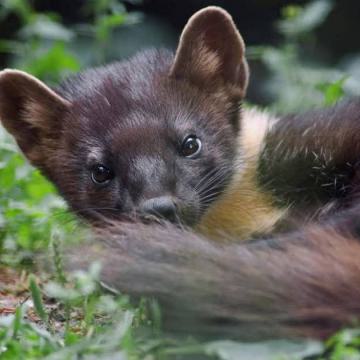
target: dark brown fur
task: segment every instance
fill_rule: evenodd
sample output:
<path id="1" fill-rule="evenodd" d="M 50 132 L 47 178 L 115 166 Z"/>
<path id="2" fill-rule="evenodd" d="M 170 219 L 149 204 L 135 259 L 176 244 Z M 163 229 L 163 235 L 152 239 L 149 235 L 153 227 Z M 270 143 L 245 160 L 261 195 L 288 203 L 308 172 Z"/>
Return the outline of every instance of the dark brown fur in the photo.
<path id="1" fill-rule="evenodd" d="M 343 203 L 350 195 L 353 200 L 358 184 L 357 173 L 359 169 L 360 139 L 360 98 L 341 102 L 326 109 L 312 111 L 301 114 L 285 116 L 268 133 L 260 159 L 258 170 L 259 185 L 266 188 L 273 193 L 278 202 L 287 205 L 295 202 L 298 208 L 320 207 L 326 204 L 330 199 Z"/>
<path id="2" fill-rule="evenodd" d="M 17 71 L 3 71 L 0 75 L 0 113 L 3 124 L 14 137 L 29 160 L 54 182 L 73 210 L 89 219 L 100 214 L 120 218 L 140 212 L 145 201 L 165 196 L 170 197 L 176 206 L 178 219 L 189 225 L 196 224 L 210 203 L 216 199 L 234 174 L 234 160 L 237 155 L 237 139 L 240 126 L 240 103 L 246 90 L 248 74 L 244 53 L 244 44 L 231 19 L 222 9 L 210 8 L 195 15 L 185 29 L 175 56 L 170 52 L 163 50 L 150 50 L 142 52 L 127 61 L 85 71 L 69 79 L 56 89 L 56 94 L 31 76 Z M 188 135 L 194 135 L 203 140 L 201 158 L 186 159 L 178 153 L 183 141 Z M 112 170 L 114 178 L 108 186 L 95 186 L 91 179 L 92 168 L 98 164 L 104 165 Z M 216 181 L 205 183 L 199 188 L 200 184 L 209 174 L 216 177 Z M 230 41 L 233 46 L 225 51 L 225 40 Z"/>
<path id="3" fill-rule="evenodd" d="M 0 72 L 0 115 L 2 123 L 14 137 L 29 160 L 54 182 L 74 211 L 102 225 L 97 245 L 80 249 L 80 255 L 69 256 L 70 267 L 83 267 L 93 260 L 102 260 L 104 281 L 117 288 L 135 295 L 155 296 L 161 302 L 166 327 L 174 331 L 250 339 L 264 337 L 325 337 L 360 316 L 359 298 L 360 284 L 357 190 L 358 186 L 357 164 L 359 151 L 358 133 L 360 108 L 358 100 L 324 111 L 317 111 L 282 119 L 267 132 L 261 153 L 248 160 L 239 140 L 243 134 L 240 104 L 246 90 L 248 78 L 244 44 L 229 15 L 220 9 L 211 7 L 194 15 L 185 28 L 175 56 L 171 52 L 157 50 L 144 52 L 127 61 L 85 71 L 66 81 L 54 91 L 27 74 L 12 70 Z M 188 225 L 196 225 L 210 208 L 215 209 L 224 192 L 231 194 L 234 179 L 242 180 L 244 162 L 248 172 L 246 179 L 259 182 L 249 187 L 251 197 L 262 200 L 261 204 L 286 215 L 289 205 L 315 220 L 296 231 L 244 244 L 216 244 L 191 232 L 172 226 L 133 224 L 108 221 L 134 215 L 144 200 L 171 194 L 176 200 L 179 218 Z M 189 133 L 203 139 L 203 151 L 199 158 L 189 159 L 179 155 L 180 143 Z M 91 179 L 94 164 L 105 164 L 113 170 L 115 176 L 105 186 L 94 183 Z M 343 213 L 322 218 L 313 214 L 334 203 Z M 244 241 L 251 239 L 235 238 L 229 240 Z"/>

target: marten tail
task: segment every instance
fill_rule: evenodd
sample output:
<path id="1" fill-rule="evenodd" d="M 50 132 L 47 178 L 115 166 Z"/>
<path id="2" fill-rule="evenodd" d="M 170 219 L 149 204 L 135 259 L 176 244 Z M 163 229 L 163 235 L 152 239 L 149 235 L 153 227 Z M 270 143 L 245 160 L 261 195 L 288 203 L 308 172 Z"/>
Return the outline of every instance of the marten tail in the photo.
<path id="1" fill-rule="evenodd" d="M 106 284 L 123 292 L 138 296 L 142 295 L 154 297 L 159 301 L 164 319 L 164 327 L 172 332 L 240 339 L 246 340 L 278 337 L 291 338 L 302 337 L 325 338 L 343 326 L 352 324 L 355 319 L 360 317 L 360 244 L 357 230 L 359 207 L 339 215 L 327 223 L 311 225 L 299 231 L 267 239 L 238 244 L 214 243 L 192 233 L 169 225 L 163 226 L 131 224 L 112 225 L 100 232 L 101 241 L 82 249 L 70 259 L 70 267 L 83 267 L 96 259 L 102 262 L 102 279 Z"/>

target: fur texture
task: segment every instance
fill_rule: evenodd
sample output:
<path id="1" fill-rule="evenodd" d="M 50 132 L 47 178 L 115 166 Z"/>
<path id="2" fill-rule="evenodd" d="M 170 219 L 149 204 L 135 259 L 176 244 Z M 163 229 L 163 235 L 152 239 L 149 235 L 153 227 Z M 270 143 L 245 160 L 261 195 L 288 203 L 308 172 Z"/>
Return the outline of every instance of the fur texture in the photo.
<path id="1" fill-rule="evenodd" d="M 140 53 L 127 61 L 85 71 L 69 79 L 56 89 L 56 95 L 42 83 L 20 72 L 1 72 L 0 77 L 0 98 L 5 105 L 0 110 L 2 123 L 16 139 L 27 157 L 55 183 L 74 211 L 88 219 L 92 219 L 103 216 L 121 219 L 141 213 L 146 201 L 165 197 L 173 202 L 178 220 L 187 225 L 196 225 L 212 202 L 221 195 L 236 171 L 237 140 L 240 129 L 240 104 L 246 89 L 248 76 L 243 42 L 228 14 L 217 8 L 210 8 L 193 16 L 185 29 L 175 56 L 171 52 L 163 50 L 151 50 Z M 188 158 L 180 154 L 185 139 L 190 136 L 197 137 L 202 143 L 200 156 Z M 110 170 L 113 177 L 106 185 L 93 184 L 92 177 L 95 168 L 101 166 Z M 21 94 L 21 103 L 44 110 L 35 113 L 26 107 L 19 109 L 18 96 L 13 94 Z M 26 139 L 32 143 L 31 152 L 24 144 Z M 226 40 L 231 41 L 232 47 L 222 47 Z M 36 96 L 36 92 L 45 95 L 43 100 Z M 39 123 L 44 131 L 38 134 Z M 22 128 L 27 129 L 25 139 Z"/>
<path id="2" fill-rule="evenodd" d="M 360 265 L 358 259 L 360 255 L 359 228 L 359 208 L 355 207 L 319 224 L 308 225 L 299 231 L 239 244 L 221 244 L 212 242 L 191 232 L 168 226 L 155 226 L 109 224 L 101 230 L 93 246 L 87 245 L 68 258 L 70 268 L 85 267 L 93 261 L 99 261 L 103 264 L 102 280 L 109 286 L 134 296 L 153 296 L 160 302 L 165 329 L 173 333 L 247 340 L 277 338 L 294 338 L 307 337 L 324 339 L 343 326 L 352 326 L 360 316 Z"/>
<path id="3" fill-rule="evenodd" d="M 301 114 L 286 116 L 274 125 L 272 131 L 268 132 L 264 147 L 260 156 L 261 161 L 259 165 L 260 182 L 278 191 L 275 197 L 290 202 L 303 202 L 306 206 L 316 198 L 320 201 L 326 202 L 329 198 L 342 198 L 349 193 L 351 180 L 358 166 L 360 146 L 357 135 L 360 129 L 360 99 L 352 99 L 340 103 L 330 108 L 308 112 Z"/>
<path id="4" fill-rule="evenodd" d="M 244 43 L 229 15 L 219 8 L 210 7 L 194 15 L 184 29 L 176 54 L 161 50 L 145 51 L 127 61 L 85 71 L 67 80 L 54 91 L 29 75 L 16 71 L 0 72 L 0 117 L 3 124 L 14 137 L 29 160 L 54 182 L 73 210 L 101 229 L 95 244 L 76 250 L 69 258 L 70 268 L 86 267 L 93 259 L 103 262 L 103 281 L 120 290 L 137 296 L 148 295 L 156 297 L 161 303 L 166 327 L 172 331 L 251 339 L 263 337 L 326 337 L 334 331 L 360 317 L 358 301 L 360 289 L 359 244 L 358 170 L 360 103 L 357 99 L 332 108 L 279 118 L 255 111 L 241 111 L 241 104 L 248 82 Z M 171 225 L 143 225 L 137 220 L 144 201 L 158 201 L 165 198 L 174 206 L 179 223 L 192 226 L 202 235 Z M 189 136 L 197 140 L 196 156 L 184 156 L 183 143 Z M 297 230 L 290 231 L 295 217 Z"/>
<path id="5" fill-rule="evenodd" d="M 238 138 L 238 152 L 234 166 L 236 169 L 232 180 L 229 184 L 221 197 L 205 213 L 196 229 L 203 234 L 217 241 L 232 239 L 236 241 L 246 240 L 255 234 L 263 234 L 271 232 L 274 228 L 286 215 L 287 208 L 284 206 L 275 206 L 276 200 L 269 191 L 263 190 L 258 183 L 258 165 L 265 138 L 273 125 L 278 119 L 274 116 L 255 109 L 243 111 L 242 130 Z"/>

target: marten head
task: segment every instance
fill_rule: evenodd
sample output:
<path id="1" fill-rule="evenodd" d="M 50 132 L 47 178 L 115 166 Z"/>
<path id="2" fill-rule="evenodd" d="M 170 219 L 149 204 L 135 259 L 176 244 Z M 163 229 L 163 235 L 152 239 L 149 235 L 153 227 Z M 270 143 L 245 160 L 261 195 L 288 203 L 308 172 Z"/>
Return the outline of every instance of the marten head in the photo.
<path id="1" fill-rule="evenodd" d="M 139 53 L 129 60 L 85 71 L 68 79 L 54 90 L 24 72 L 9 70 L 0 72 L 0 116 L 3 125 L 14 137 L 25 156 L 55 184 L 73 209 L 80 214 L 89 218 L 99 215 L 120 217 L 124 215 L 152 214 L 194 225 L 212 201 L 220 195 L 234 171 L 234 160 L 237 150 L 237 137 L 240 130 L 239 118 L 240 104 L 247 88 L 248 74 L 244 53 L 244 44 L 230 16 L 220 8 L 210 7 L 195 14 L 189 21 L 182 34 L 175 55 L 170 52 L 153 50 Z"/>

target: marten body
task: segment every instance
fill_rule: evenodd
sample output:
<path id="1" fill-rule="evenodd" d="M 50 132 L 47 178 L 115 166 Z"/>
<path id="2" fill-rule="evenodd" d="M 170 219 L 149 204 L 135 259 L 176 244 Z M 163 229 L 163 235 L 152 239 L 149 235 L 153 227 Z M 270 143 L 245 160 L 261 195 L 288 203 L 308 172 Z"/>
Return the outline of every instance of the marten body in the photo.
<path id="1" fill-rule="evenodd" d="M 246 92 L 248 73 L 243 42 L 229 15 L 219 8 L 211 7 L 196 13 L 185 28 L 175 55 L 167 51 L 149 51 L 141 53 L 128 61 L 86 71 L 66 81 L 54 91 L 30 75 L 14 70 L 0 72 L 0 118 L 28 159 L 53 181 L 74 211 L 101 229 L 101 251 L 88 247 L 81 252 L 85 256 L 72 258 L 72 266 L 82 266 L 93 259 L 104 259 L 103 280 L 120 289 L 136 295 L 156 296 L 162 305 L 167 326 L 173 330 L 194 331 L 247 338 L 285 336 L 295 337 L 302 336 L 325 337 L 360 316 L 358 301 L 360 278 L 358 231 L 357 173 L 360 150 L 360 98 L 348 101 L 331 108 L 280 118 L 254 110 L 241 109 L 241 102 Z M 176 225 L 141 224 L 140 219 L 156 216 L 169 220 Z M 193 232 L 179 228 L 179 223 L 193 228 Z"/>

